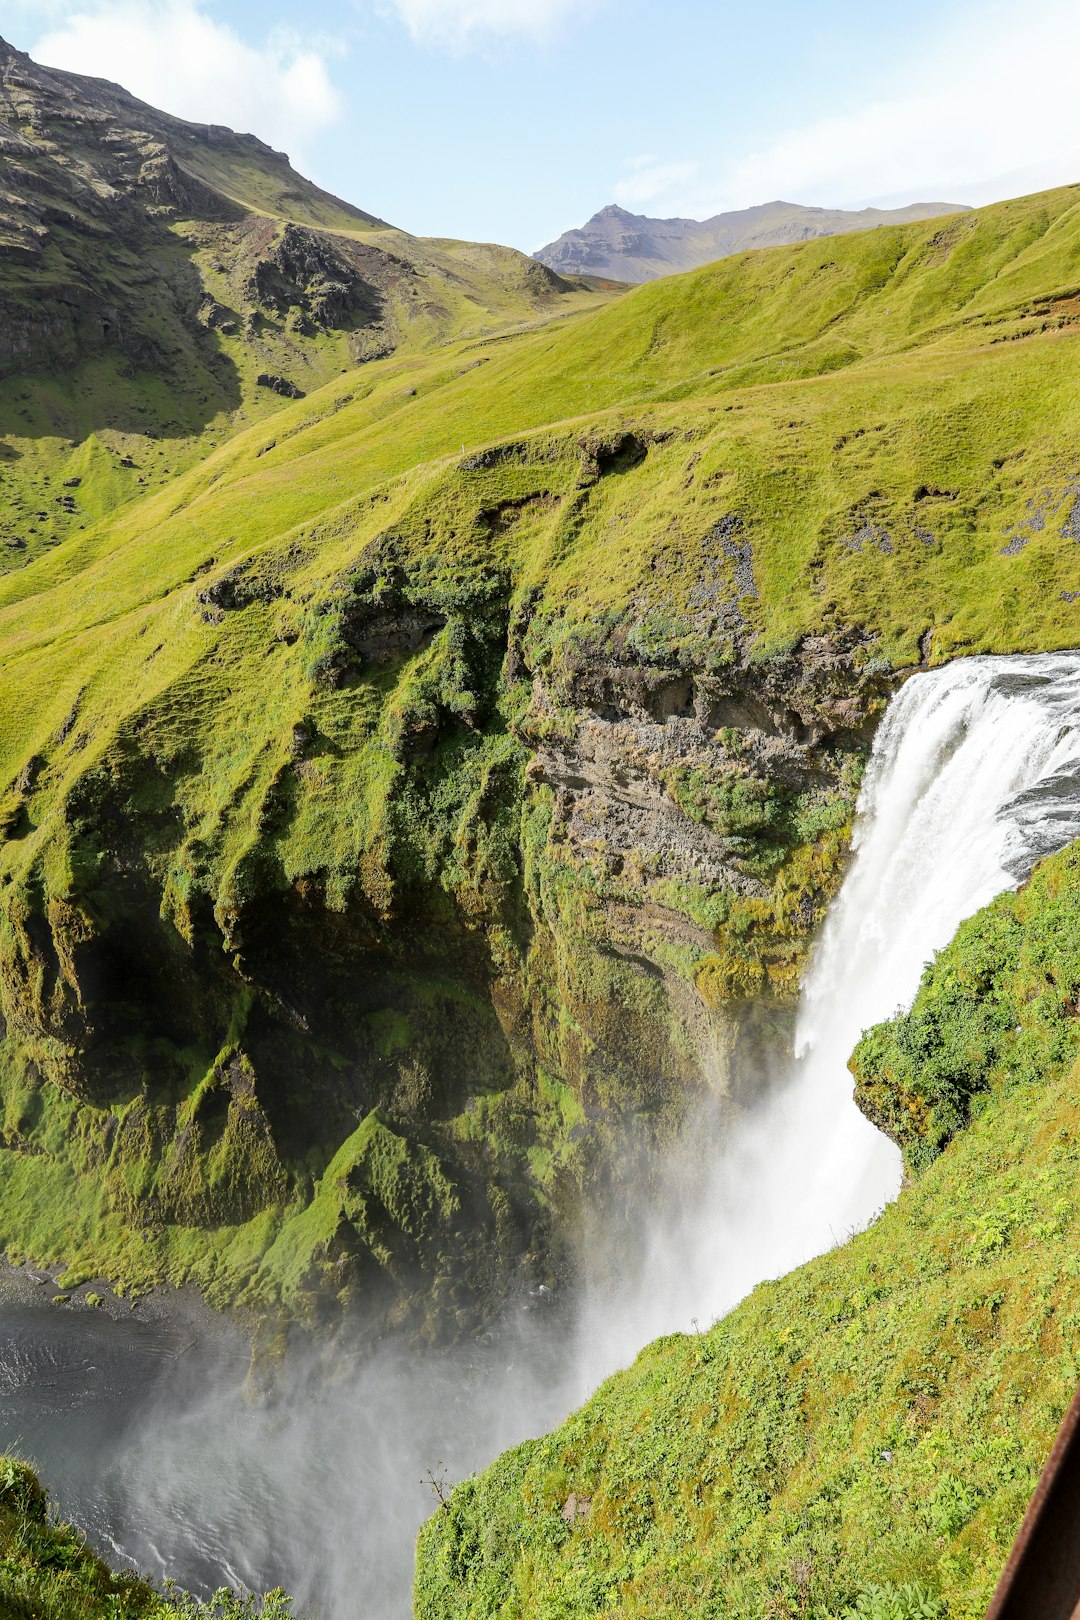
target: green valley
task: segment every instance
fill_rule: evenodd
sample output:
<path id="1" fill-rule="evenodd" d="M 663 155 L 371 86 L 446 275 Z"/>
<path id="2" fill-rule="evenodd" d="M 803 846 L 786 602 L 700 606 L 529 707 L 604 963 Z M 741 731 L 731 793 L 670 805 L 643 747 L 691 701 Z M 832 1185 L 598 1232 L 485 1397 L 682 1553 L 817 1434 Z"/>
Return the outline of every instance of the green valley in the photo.
<path id="1" fill-rule="evenodd" d="M 557 275 L 511 249 L 411 236 L 315 188 L 255 137 L 167 118 L 106 83 L 44 69 L 0 45 L 0 1251 L 58 1273 L 65 1292 L 105 1278 L 127 1296 L 183 1284 L 255 1325 L 269 1364 L 289 1338 L 435 1346 L 470 1341 L 514 1299 L 573 1295 L 595 1208 L 668 1150 L 706 1097 L 735 1119 L 791 1049 L 800 979 L 849 864 L 855 806 L 881 715 L 906 678 L 967 655 L 1053 652 L 1080 646 L 1080 188 L 747 254 L 634 289 Z M 905 1150 L 902 1195 L 869 1230 L 752 1296 L 706 1332 L 659 1339 L 558 1429 L 458 1485 L 422 1531 L 414 1601 L 421 1620 L 581 1620 L 594 1615 L 976 1620 L 982 1612 L 1077 1374 L 1075 1212 L 1079 860 L 1073 845 L 969 921 L 928 969 L 913 1009 L 867 1032 L 852 1058 L 859 1106 Z M 0 1470 L 0 1569 L 26 1614 L 188 1615 L 140 1583 L 119 1582 L 45 1512 L 31 1475 Z M 55 1539 L 78 1596 L 46 1608 L 35 1571 Z"/>
<path id="2" fill-rule="evenodd" d="M 1054 648 L 1074 642 L 1077 478 L 1069 454 L 1074 385 L 1067 273 L 1078 215 L 1070 191 L 961 217 L 764 253 L 650 287 L 537 331 L 372 362 L 239 433 L 161 491 L 129 504 L 0 580 L 5 842 L 3 960 L 8 1163 L 0 1219 L 9 1248 L 144 1287 L 157 1276 L 196 1277 L 216 1297 L 301 1305 L 335 1275 L 355 1298 L 389 1272 L 394 1299 L 465 1322 L 491 1276 L 512 1277 L 527 1253 L 560 1271 L 584 1183 L 642 1117 L 669 1130 L 697 1087 L 704 1051 L 731 1073 L 739 1045 L 777 1036 L 806 941 L 837 880 L 866 738 L 897 670 L 964 651 Z M 611 776 L 630 769 L 650 801 L 630 854 Z M 477 1273 L 455 1276 L 445 1233 L 482 1232 Z M 667 717 L 690 721 L 686 746 L 672 745 Z"/>

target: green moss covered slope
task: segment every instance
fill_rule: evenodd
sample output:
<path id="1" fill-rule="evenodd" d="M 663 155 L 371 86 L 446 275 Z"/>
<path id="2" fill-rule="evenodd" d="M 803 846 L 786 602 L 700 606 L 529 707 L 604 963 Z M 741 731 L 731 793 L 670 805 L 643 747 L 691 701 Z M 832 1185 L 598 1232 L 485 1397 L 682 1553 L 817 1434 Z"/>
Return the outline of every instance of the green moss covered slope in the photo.
<path id="1" fill-rule="evenodd" d="M 1024 892 L 1004 896 L 968 922 L 930 968 L 911 1013 L 867 1036 L 856 1056 L 860 1100 L 893 1125 L 921 1170 L 870 1230 L 778 1282 L 768 1283 L 708 1332 L 656 1341 L 553 1435 L 520 1447 L 456 1490 L 419 1538 L 415 1609 L 417 1620 L 580 1620 L 596 1616 L 757 1620 L 759 1616 L 980 1620 L 1059 1422 L 1080 1376 L 1080 1208 L 1077 1201 L 1080 1106 L 1076 1005 L 1080 982 L 1080 847 L 1044 862 Z"/>

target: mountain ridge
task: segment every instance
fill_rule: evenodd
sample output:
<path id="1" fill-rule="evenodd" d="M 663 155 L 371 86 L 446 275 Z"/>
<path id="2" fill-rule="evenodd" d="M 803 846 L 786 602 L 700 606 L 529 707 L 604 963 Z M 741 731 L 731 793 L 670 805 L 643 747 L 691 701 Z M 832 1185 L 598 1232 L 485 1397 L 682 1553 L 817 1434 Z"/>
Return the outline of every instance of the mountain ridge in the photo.
<path id="1" fill-rule="evenodd" d="M 466 331 L 492 334 L 597 296 L 510 248 L 414 237 L 319 189 L 259 138 L 162 114 L 110 82 L 43 67 L 0 40 L 0 434 L 11 438 L 1 475 L 0 570 L 16 565 L 186 467 L 243 426 L 376 356 L 436 345 Z"/>
<path id="2" fill-rule="evenodd" d="M 170 144 L 167 156 L 193 179 L 211 187 L 241 207 L 263 211 L 269 199 L 265 194 L 266 165 L 273 177 L 285 176 L 281 196 L 301 205 L 297 215 L 284 211 L 298 223 L 327 226 L 336 216 L 337 228 L 389 228 L 386 221 L 322 190 L 293 169 L 289 157 L 251 133 L 240 133 L 224 125 L 196 123 L 158 110 L 109 79 L 47 67 L 0 36 L 0 75 L 4 109 L 18 111 L 18 91 L 29 99 L 22 104 L 32 130 L 49 131 L 42 118 L 60 113 L 77 92 L 85 103 L 123 124 L 145 126 L 146 132 Z M 234 166 L 244 157 L 265 168 L 262 175 L 246 174 L 248 187 L 256 176 L 264 183 L 244 197 L 244 176 Z M 43 92 L 57 96 L 59 105 L 50 108 L 42 104 Z M 61 146 L 51 154 L 64 161 Z M 229 174 L 235 190 L 228 188 Z"/>
<path id="3" fill-rule="evenodd" d="M 701 221 L 682 217 L 661 218 L 634 214 L 615 203 L 605 205 L 580 228 L 572 229 L 536 252 L 535 259 L 560 273 L 590 274 L 635 283 L 689 270 L 734 253 L 789 244 L 796 241 L 906 223 L 970 211 L 966 205 L 935 202 L 915 203 L 891 210 L 868 208 L 856 211 L 800 205 L 778 200 L 741 209 L 725 211 Z"/>

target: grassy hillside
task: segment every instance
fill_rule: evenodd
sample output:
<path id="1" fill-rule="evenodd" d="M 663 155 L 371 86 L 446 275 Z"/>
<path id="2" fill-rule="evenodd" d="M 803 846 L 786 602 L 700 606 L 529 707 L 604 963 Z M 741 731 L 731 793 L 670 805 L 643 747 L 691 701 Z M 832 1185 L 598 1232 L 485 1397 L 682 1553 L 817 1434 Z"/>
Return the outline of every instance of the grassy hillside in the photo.
<path id="1" fill-rule="evenodd" d="M 321 517 L 356 523 L 348 503 L 375 489 L 399 497 L 439 482 L 445 503 L 476 474 L 458 455 L 512 435 L 539 436 L 509 457 L 516 472 L 536 460 L 579 476 L 585 438 L 642 429 L 610 489 L 657 490 L 619 547 L 611 540 L 618 521 L 579 520 L 555 589 L 580 600 L 580 614 L 633 600 L 661 545 L 661 522 L 707 527 L 710 511 L 755 504 L 755 563 L 770 633 L 791 636 L 828 620 L 885 619 L 873 627 L 910 640 L 915 619 L 963 615 L 968 593 L 1007 591 L 1053 548 L 1071 512 L 1071 423 L 1076 404 L 1069 361 L 1076 338 L 1073 286 L 1080 236 L 1077 192 L 1067 190 L 962 216 L 942 227 L 922 225 L 741 256 L 697 273 L 644 287 L 593 316 L 548 324 L 532 335 L 452 345 L 433 355 L 377 363 L 339 380 L 210 456 L 191 475 L 6 586 L 4 600 L 26 602 L 106 557 L 117 580 L 100 606 L 104 615 L 175 584 L 191 565 L 239 557 Z M 866 599 L 877 576 L 896 611 Z M 965 645 L 962 625 L 944 633 L 946 645 Z M 1066 636 L 1069 614 L 1045 602 Z M 470 537 L 457 526 L 450 538 L 464 553 Z M 1001 554 L 1016 529 L 1025 544 Z"/>
<path id="2" fill-rule="evenodd" d="M 657 1620 L 815 1616 L 815 1620 L 974 1620 L 982 1616 L 1080 1370 L 1077 1162 L 1080 1151 L 1080 1025 L 1080 847 L 1044 862 L 1024 892 L 1004 896 L 967 923 L 930 968 L 910 1015 L 870 1033 L 855 1058 L 861 1096 L 892 1122 L 923 1168 L 870 1230 L 778 1282 L 766 1284 L 710 1331 L 656 1341 L 553 1435 L 519 1447 L 453 1493 L 419 1538 L 416 1620 L 578 1620 L 601 1615 Z"/>
<path id="3" fill-rule="evenodd" d="M 762 502 L 754 556 L 772 632 L 791 635 L 835 616 L 853 622 L 876 574 L 897 603 L 888 631 L 907 639 L 938 597 L 942 617 L 964 611 L 952 592 L 1012 590 L 1067 526 L 1074 328 L 1069 277 L 1078 250 L 1072 191 L 967 215 L 946 229 L 960 234 L 951 254 L 925 226 L 745 257 L 639 291 L 595 317 L 547 327 L 531 337 L 458 345 L 431 357 L 374 364 L 283 410 L 270 430 L 248 432 L 181 481 L 5 584 L 4 601 L 43 603 L 38 616 L 71 627 L 63 584 L 107 560 L 111 583 L 89 611 L 99 621 L 178 584 L 190 567 L 241 556 L 329 513 L 349 526 L 348 501 L 411 474 L 411 493 L 427 482 L 444 481 L 446 501 L 471 473 L 455 464 L 457 450 L 569 420 L 554 448 L 542 438 L 512 455 L 517 464 L 561 460 L 576 480 L 588 431 L 617 436 L 627 410 L 645 431 L 615 489 L 647 483 L 658 494 L 619 547 L 611 546 L 616 522 L 578 521 L 559 595 L 581 597 L 581 613 L 632 600 L 659 549 L 661 514 L 706 528 L 709 512 L 747 499 Z M 1070 615 L 1048 601 L 1042 609 L 1065 629 Z M 1015 529 L 1027 544 L 1001 556 Z M 896 586 L 912 587 L 924 598 L 918 607 Z"/>
<path id="4" fill-rule="evenodd" d="M 462 1329 L 499 1290 L 565 1270 L 577 1215 L 600 1162 L 670 1128 L 703 1080 L 736 1088 L 746 1041 L 781 1038 L 805 943 L 837 883 L 867 738 L 898 671 L 965 651 L 1060 648 L 1080 642 L 1080 471 L 1076 468 L 1078 193 L 1068 189 L 959 217 L 744 256 L 528 330 L 365 363 L 235 435 L 178 479 L 116 510 L 0 579 L 0 994 L 6 1023 L 0 1237 L 11 1249 L 141 1285 L 192 1275 L 216 1297 L 311 1310 L 328 1292 L 441 1331 Z"/>

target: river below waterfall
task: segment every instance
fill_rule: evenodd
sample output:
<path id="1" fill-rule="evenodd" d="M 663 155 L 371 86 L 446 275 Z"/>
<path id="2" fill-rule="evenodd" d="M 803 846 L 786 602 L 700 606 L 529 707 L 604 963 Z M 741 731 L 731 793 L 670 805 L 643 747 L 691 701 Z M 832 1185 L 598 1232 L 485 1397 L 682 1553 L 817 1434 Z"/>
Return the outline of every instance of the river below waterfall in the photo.
<path id="1" fill-rule="evenodd" d="M 296 1358 L 281 1371 L 272 1399 L 255 1399 L 247 1392 L 248 1346 L 241 1334 L 180 1306 L 173 1321 L 167 1306 L 149 1319 L 29 1301 L 0 1293 L 0 1444 L 35 1463 L 66 1515 L 78 1523 L 112 1562 L 165 1578 L 204 1595 L 220 1585 L 263 1591 L 280 1583 L 298 1598 L 297 1613 L 336 1619 L 399 1620 L 408 1615 L 413 1545 L 417 1527 L 438 1504 L 432 1480 L 457 1480 L 524 1436 L 557 1423 L 567 1410 L 566 1331 L 540 1301 L 507 1316 L 500 1331 L 452 1355 L 407 1356 L 395 1345 L 336 1375 L 315 1358 Z"/>
<path id="2" fill-rule="evenodd" d="M 1035 860 L 1080 835 L 1080 654 L 965 659 L 905 682 L 879 729 L 861 795 L 852 863 L 817 946 L 799 1007 L 796 1056 L 785 1074 L 767 1078 L 759 1106 L 730 1127 L 719 1109 L 692 1120 L 684 1150 L 667 1165 L 636 1220 L 594 1235 L 574 1316 L 535 1300 L 519 1304 L 489 1338 L 453 1355 L 410 1359 L 392 1345 L 344 1373 L 298 1360 L 287 1367 L 272 1402 L 245 1397 L 246 1349 L 227 1327 L 208 1333 L 166 1315 L 115 1317 L 0 1293 L 0 1442 L 35 1462 L 61 1505 L 112 1558 L 204 1591 L 222 1583 L 260 1589 L 281 1582 L 324 1620 L 406 1620 L 413 1538 L 436 1500 L 426 1473 L 457 1480 L 510 1444 L 552 1426 L 598 1382 L 659 1333 L 710 1322 L 761 1280 L 800 1264 L 866 1223 L 899 1189 L 899 1155 L 854 1107 L 846 1062 L 862 1030 L 912 1000 L 925 961 L 951 937 L 960 921 L 1027 874 Z"/>

